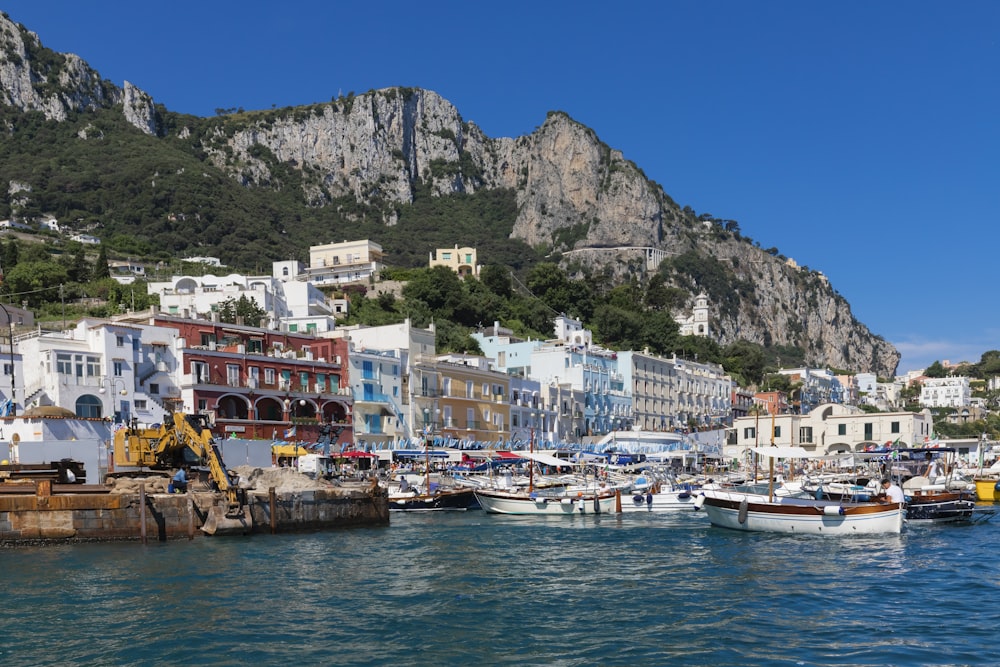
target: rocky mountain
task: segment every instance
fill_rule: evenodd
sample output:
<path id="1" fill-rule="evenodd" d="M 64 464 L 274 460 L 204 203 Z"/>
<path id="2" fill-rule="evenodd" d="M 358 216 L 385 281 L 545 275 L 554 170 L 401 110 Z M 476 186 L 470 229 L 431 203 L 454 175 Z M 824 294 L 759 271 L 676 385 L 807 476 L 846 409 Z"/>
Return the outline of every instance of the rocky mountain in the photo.
<path id="1" fill-rule="evenodd" d="M 189 142 L 203 160 L 248 190 L 300 188 L 304 204 L 311 208 L 335 207 L 342 216 L 358 215 L 344 201 L 364 204 L 365 216 L 376 210 L 385 226 L 397 224 L 401 207 L 413 201 L 418 186 L 438 197 L 503 188 L 513 191 L 518 209 L 510 236 L 549 253 L 561 253 L 563 265 L 586 277 L 599 274 L 612 280 L 641 279 L 661 270 L 670 285 L 686 289 L 692 300 L 701 291 L 709 296 L 714 337 L 723 345 L 741 338 L 766 345 L 793 345 L 805 350 L 810 363 L 891 375 L 901 356 L 892 346 L 855 319 L 848 304 L 819 273 L 803 268 L 774 252 L 765 251 L 724 221 L 702 219 L 679 205 L 622 154 L 602 143 L 595 132 L 561 112 L 550 112 L 538 130 L 518 138 L 490 138 L 437 93 L 419 89 L 390 88 L 305 107 L 235 113 L 209 120 L 177 115 L 156 106 L 150 96 L 127 82 L 120 88 L 103 79 L 76 55 L 55 53 L 43 47 L 36 35 L 0 15 L 0 103 L 25 112 L 38 111 L 55 123 L 96 110 L 119 109 L 132 128 L 159 141 Z M 296 173 L 295 185 L 287 185 L 289 169 Z"/>

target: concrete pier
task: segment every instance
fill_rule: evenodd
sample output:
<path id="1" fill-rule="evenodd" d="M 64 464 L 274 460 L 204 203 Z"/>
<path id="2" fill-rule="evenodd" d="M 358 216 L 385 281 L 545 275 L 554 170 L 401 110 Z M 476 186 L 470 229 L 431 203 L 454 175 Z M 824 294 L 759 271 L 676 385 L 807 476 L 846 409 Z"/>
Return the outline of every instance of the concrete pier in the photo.
<path id="1" fill-rule="evenodd" d="M 189 538 L 204 535 L 200 529 L 213 506 L 225 507 L 226 499 L 218 493 L 196 491 L 186 494 L 144 493 L 112 493 L 100 487 L 80 489 L 78 485 L 54 485 L 46 479 L 23 489 L 0 484 L 0 542 L 9 544 L 41 542 L 118 540 L 162 540 Z M 387 490 L 366 482 L 327 490 L 275 490 L 273 502 L 268 491 L 252 491 L 247 494 L 248 509 L 253 519 L 252 533 L 283 532 L 332 529 L 352 526 L 389 525 Z"/>

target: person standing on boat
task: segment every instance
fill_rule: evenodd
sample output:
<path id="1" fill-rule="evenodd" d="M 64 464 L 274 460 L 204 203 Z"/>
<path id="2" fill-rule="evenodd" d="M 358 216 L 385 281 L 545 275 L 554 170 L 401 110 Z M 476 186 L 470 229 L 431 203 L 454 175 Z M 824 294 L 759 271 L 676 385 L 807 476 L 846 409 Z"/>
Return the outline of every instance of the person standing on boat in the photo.
<path id="1" fill-rule="evenodd" d="M 903 490 L 889 478 L 884 478 L 882 481 L 883 490 L 889 502 L 896 503 L 905 503 L 905 498 Z"/>
<path id="2" fill-rule="evenodd" d="M 933 458 L 932 452 L 926 452 L 925 458 L 927 465 L 923 476 L 927 477 L 932 483 L 941 473 L 938 460 Z"/>

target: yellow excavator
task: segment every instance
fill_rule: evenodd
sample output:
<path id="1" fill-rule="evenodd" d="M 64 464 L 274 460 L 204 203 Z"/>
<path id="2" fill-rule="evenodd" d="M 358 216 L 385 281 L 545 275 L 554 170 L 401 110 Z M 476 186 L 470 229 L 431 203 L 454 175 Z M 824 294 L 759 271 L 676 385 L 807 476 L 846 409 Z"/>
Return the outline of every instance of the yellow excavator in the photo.
<path id="1" fill-rule="evenodd" d="M 238 486 L 235 476 L 226 467 L 212 434 L 207 415 L 198 414 L 173 413 L 165 416 L 164 424 L 141 429 L 134 423 L 115 432 L 113 439 L 114 465 L 117 474 L 126 474 L 123 468 L 136 467 L 159 471 L 168 470 L 191 464 L 207 465 L 213 486 L 227 498 L 227 508 L 213 506 L 207 515 L 201 530 L 208 534 L 233 533 L 249 534 L 252 528 L 252 516 L 245 502 L 245 493 Z"/>

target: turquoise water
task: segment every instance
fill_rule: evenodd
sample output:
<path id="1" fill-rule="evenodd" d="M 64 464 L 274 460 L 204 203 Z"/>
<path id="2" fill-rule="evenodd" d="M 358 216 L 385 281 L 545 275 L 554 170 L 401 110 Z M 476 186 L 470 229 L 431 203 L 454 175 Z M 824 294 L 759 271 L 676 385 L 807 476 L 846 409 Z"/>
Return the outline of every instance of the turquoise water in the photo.
<path id="1" fill-rule="evenodd" d="M 996 636 L 1000 602 L 1000 518 L 982 525 L 913 527 L 901 536 L 841 538 L 747 534 L 710 527 L 703 514 L 543 517 L 508 517 L 471 513 L 393 514 L 390 527 L 246 538 L 208 538 L 152 544 L 120 543 L 1 549 L 5 609 L 0 622 L 0 665 L 633 665 L 994 665 L 1000 663 Z"/>

